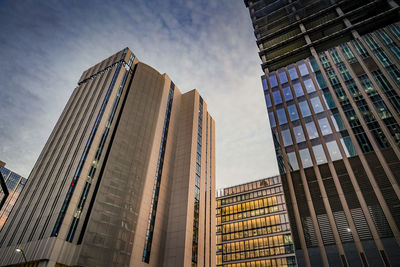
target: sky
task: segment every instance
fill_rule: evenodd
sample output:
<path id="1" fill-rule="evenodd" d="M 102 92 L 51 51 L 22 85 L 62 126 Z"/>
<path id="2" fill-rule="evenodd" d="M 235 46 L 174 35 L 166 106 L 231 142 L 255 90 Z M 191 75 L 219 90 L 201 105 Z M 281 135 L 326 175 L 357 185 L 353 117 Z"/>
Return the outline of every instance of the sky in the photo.
<path id="1" fill-rule="evenodd" d="M 216 169 L 217 189 L 256 180 L 278 174 L 275 155 L 260 77 L 262 73 L 258 52 L 249 14 L 242 0 L 115 0 L 111 1 L 89 0 L 1 0 L 0 5 L 0 159 L 8 164 L 5 166 L 27 178 L 83 71 L 122 49 L 128 46 L 141 61 L 155 68 L 161 73 L 167 73 L 183 93 L 196 88 L 206 102 L 209 112 L 216 122 Z"/>

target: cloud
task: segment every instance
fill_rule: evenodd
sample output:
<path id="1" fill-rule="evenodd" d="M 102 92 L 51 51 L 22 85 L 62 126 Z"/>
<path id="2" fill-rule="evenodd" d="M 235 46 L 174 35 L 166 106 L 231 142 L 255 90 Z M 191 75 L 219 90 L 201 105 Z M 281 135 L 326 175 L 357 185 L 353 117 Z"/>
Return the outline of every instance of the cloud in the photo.
<path id="1" fill-rule="evenodd" d="M 1 29 L 0 56 L 2 60 L 0 67 L 0 141 L 0 159 L 7 162 L 9 168 L 23 175 L 28 175 L 82 72 L 86 69 L 126 46 L 130 47 L 140 60 L 169 75 L 182 92 L 197 88 L 207 103 L 209 110 L 216 122 L 217 186 L 221 187 L 245 182 L 277 174 L 276 162 L 260 79 L 262 73 L 248 11 L 241 1 L 220 0 L 198 1 L 168 0 L 158 1 L 54 1 L 29 1 L 17 2 L 8 0 L 1 3 L 0 16 Z"/>

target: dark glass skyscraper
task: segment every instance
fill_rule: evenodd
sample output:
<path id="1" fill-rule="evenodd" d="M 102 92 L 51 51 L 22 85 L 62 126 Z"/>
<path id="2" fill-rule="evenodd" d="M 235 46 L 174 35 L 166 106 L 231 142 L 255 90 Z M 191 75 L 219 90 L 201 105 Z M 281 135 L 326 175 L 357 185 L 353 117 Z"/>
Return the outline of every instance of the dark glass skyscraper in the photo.
<path id="1" fill-rule="evenodd" d="M 287 203 L 296 250 L 297 261 L 300 266 L 395 266 L 400 263 L 400 186 L 400 41 L 399 6 L 397 1 L 282 1 L 250 0 L 245 2 L 252 18 L 265 74 L 262 78 L 265 96 Z"/>

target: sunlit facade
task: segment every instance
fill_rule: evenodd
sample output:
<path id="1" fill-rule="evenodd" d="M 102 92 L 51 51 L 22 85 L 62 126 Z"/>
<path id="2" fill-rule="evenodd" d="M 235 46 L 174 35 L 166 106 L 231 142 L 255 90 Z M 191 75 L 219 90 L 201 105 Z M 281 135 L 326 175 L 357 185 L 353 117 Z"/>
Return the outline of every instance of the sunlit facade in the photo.
<path id="1" fill-rule="evenodd" d="M 3 178 L 8 191 L 8 195 L 4 202 L 2 207 L 0 210 L 0 230 L 1 230 L 9 215 L 27 180 L 27 179 L 3 166 L 0 165 L 0 174 Z M 3 190 L 1 190 L 0 199 L 3 194 Z"/>
<path id="2" fill-rule="evenodd" d="M 218 192 L 217 201 L 217 266 L 238 267 L 284 266 L 296 266 L 294 254 L 294 247 L 292 239 L 287 211 L 282 187 L 280 177 L 276 176 L 249 183 L 226 188 Z"/>
<path id="3" fill-rule="evenodd" d="M 370 1 L 350 0 L 339 1 L 309 0 L 288 1 L 282 0 L 247 0 L 246 4 L 250 11 L 264 74 L 262 80 L 267 108 L 286 199 L 297 259 L 299 266 L 396 266 L 400 261 L 400 105 L 400 46 L 399 1 L 387 0 Z"/>

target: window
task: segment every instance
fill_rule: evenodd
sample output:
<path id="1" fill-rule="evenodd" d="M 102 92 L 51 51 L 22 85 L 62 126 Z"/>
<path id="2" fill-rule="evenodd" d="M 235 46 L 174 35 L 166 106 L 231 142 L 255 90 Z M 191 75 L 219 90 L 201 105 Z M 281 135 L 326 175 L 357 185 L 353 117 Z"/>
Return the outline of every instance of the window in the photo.
<path id="1" fill-rule="evenodd" d="M 345 152 L 347 157 L 349 157 L 356 156 L 357 154 L 356 150 L 352 142 L 350 137 L 343 137 L 345 138 L 341 138 L 340 140 Z"/>
<path id="2" fill-rule="evenodd" d="M 297 143 L 303 142 L 305 141 L 305 137 L 302 129 L 301 126 L 295 126 L 297 127 L 293 127 L 293 130 L 296 140 Z"/>
<path id="3" fill-rule="evenodd" d="M 323 112 L 323 108 L 321 103 L 318 97 L 313 97 L 315 98 L 311 98 L 310 100 L 315 113 Z"/>
<path id="4" fill-rule="evenodd" d="M 283 92 L 285 100 L 285 101 L 289 101 L 293 99 L 293 97 L 289 86 L 287 86 L 283 88 Z"/>
<path id="5" fill-rule="evenodd" d="M 274 91 L 273 94 L 273 96 L 274 104 L 277 105 L 282 103 L 282 100 L 279 89 L 278 91 Z"/>
<path id="6" fill-rule="evenodd" d="M 285 147 L 293 144 L 289 129 L 281 131 L 283 142 L 283 143 Z"/>
<path id="7" fill-rule="evenodd" d="M 294 121 L 299 119 L 299 118 L 295 104 L 290 105 L 288 106 L 288 110 L 291 122 L 292 121 Z"/>
<path id="8" fill-rule="evenodd" d="M 290 77 L 291 80 L 294 80 L 298 78 L 298 75 L 296 70 L 295 67 L 289 67 L 288 70 Z"/>
<path id="9" fill-rule="evenodd" d="M 337 131 L 345 130 L 344 122 L 343 122 L 342 118 L 341 118 L 339 113 L 334 113 L 336 114 L 331 115 L 331 118 L 333 123 L 336 130 Z"/>
<path id="10" fill-rule="evenodd" d="M 311 112 L 308 105 L 307 101 L 301 101 L 303 102 L 299 102 L 299 106 L 303 117 L 306 117 L 311 115 Z"/>
<path id="11" fill-rule="evenodd" d="M 329 151 L 330 156 L 332 160 L 333 161 L 342 159 L 342 157 L 338 146 L 336 142 L 337 141 L 331 141 L 326 143 L 328 151 Z"/>
<path id="12" fill-rule="evenodd" d="M 298 67 L 302 76 L 307 76 L 305 75 L 309 74 L 308 70 L 305 64 L 306 63 L 301 63 L 303 64 L 299 64 Z"/>
<path id="13" fill-rule="evenodd" d="M 328 135 L 332 133 L 332 131 L 328 121 L 326 117 L 319 119 L 318 121 L 321 131 L 323 135 Z"/>
<path id="14" fill-rule="evenodd" d="M 287 118 L 285 112 L 283 108 L 281 108 L 277 110 L 278 120 L 280 125 L 282 125 L 286 123 L 287 123 Z"/>
<path id="15" fill-rule="evenodd" d="M 274 72 L 269 75 L 269 79 L 271 87 L 272 88 L 278 86 L 277 77 L 276 79 L 275 72 Z"/>
<path id="16" fill-rule="evenodd" d="M 267 91 L 268 89 L 268 87 L 265 76 L 263 76 L 262 79 L 262 84 L 264 91 Z"/>
<path id="17" fill-rule="evenodd" d="M 283 70 L 284 71 L 281 71 L 278 73 L 281 85 L 282 84 L 287 83 L 288 81 L 286 74 L 287 73 Z"/>
<path id="18" fill-rule="evenodd" d="M 310 93 L 316 91 L 316 90 L 312 81 L 311 78 L 306 78 L 308 79 L 304 79 L 304 83 L 306 88 L 307 93 Z"/>
<path id="19" fill-rule="evenodd" d="M 303 149 L 299 151 L 300 156 L 303 166 L 303 168 L 311 167 L 313 165 L 312 163 L 310 154 L 307 148 Z"/>
<path id="20" fill-rule="evenodd" d="M 267 107 L 271 107 L 272 106 L 271 101 L 270 95 L 268 93 L 265 95 L 265 99 L 266 101 Z"/>
<path id="21" fill-rule="evenodd" d="M 308 123 L 306 123 L 307 134 L 308 133 L 310 140 L 316 138 L 320 137 L 318 135 L 318 133 L 316 127 L 313 121 L 312 121 Z"/>
<path id="22" fill-rule="evenodd" d="M 301 84 L 298 82 L 297 82 L 293 84 L 293 86 L 295 93 L 297 97 L 303 96 L 304 94 Z"/>
<path id="23" fill-rule="evenodd" d="M 311 147 L 313 148 L 314 155 L 316 159 L 317 164 L 323 164 L 327 162 L 327 160 L 324 152 L 323 149 L 322 144 Z"/>
<path id="24" fill-rule="evenodd" d="M 269 112 L 268 115 L 271 127 L 275 127 L 276 125 L 275 118 L 273 112 Z"/>
<path id="25" fill-rule="evenodd" d="M 331 109 L 336 107 L 336 106 L 332 97 L 331 93 L 327 91 L 323 93 L 323 97 L 326 105 L 327 105 L 327 107 Z"/>

